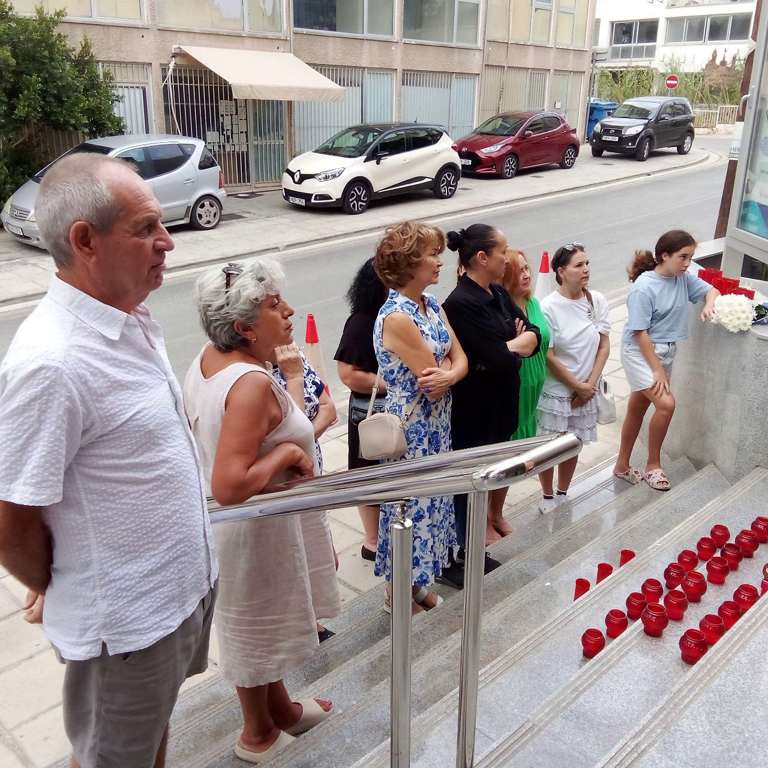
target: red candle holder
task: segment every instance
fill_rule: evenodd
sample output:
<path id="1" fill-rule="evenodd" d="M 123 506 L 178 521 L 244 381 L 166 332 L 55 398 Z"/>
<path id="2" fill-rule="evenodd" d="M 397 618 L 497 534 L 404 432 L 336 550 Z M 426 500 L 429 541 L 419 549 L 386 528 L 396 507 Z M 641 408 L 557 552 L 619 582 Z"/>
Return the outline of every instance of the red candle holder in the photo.
<path id="1" fill-rule="evenodd" d="M 702 632 L 696 629 L 687 629 L 681 637 L 679 643 L 682 659 L 685 663 L 693 665 L 699 661 L 708 650 L 708 644 Z"/>
<path id="2" fill-rule="evenodd" d="M 720 585 L 724 584 L 727 576 L 730 570 L 726 558 L 719 556 L 713 556 L 707 563 L 707 578 L 710 583 Z"/>
<path id="3" fill-rule="evenodd" d="M 606 633 L 609 638 L 615 638 L 622 634 L 628 627 L 628 618 L 624 611 L 617 609 L 611 609 L 605 616 Z"/>
<path id="4" fill-rule="evenodd" d="M 627 597 L 626 604 L 628 617 L 633 620 L 639 619 L 647 603 L 645 596 L 639 592 L 633 592 Z"/>
<path id="5" fill-rule="evenodd" d="M 739 607 L 742 613 L 744 613 L 755 604 L 759 597 L 758 589 L 753 584 L 741 584 L 735 591 L 733 595 L 733 600 Z"/>
<path id="6" fill-rule="evenodd" d="M 699 627 L 706 640 L 709 645 L 713 645 L 722 637 L 726 630 L 722 617 L 717 614 L 706 614 L 700 621 Z"/>
<path id="7" fill-rule="evenodd" d="M 714 541 L 709 537 L 701 537 L 697 543 L 697 553 L 700 560 L 707 561 L 716 554 L 716 547 Z"/>
<path id="8" fill-rule="evenodd" d="M 664 575 L 666 585 L 668 589 L 674 589 L 681 584 L 686 572 L 682 565 L 676 562 L 669 564 L 666 568 L 663 575 Z"/>
<path id="9" fill-rule="evenodd" d="M 740 547 L 734 543 L 727 543 L 722 547 L 721 554 L 727 561 L 730 571 L 734 571 L 738 570 L 741 561 L 743 557 Z"/>
<path id="10" fill-rule="evenodd" d="M 726 525 L 720 524 L 715 524 L 710 531 L 710 536 L 717 548 L 720 548 L 727 543 L 730 537 L 730 532 Z"/>
<path id="11" fill-rule="evenodd" d="M 584 656 L 591 659 L 601 651 L 605 645 L 605 638 L 601 630 L 594 628 L 588 628 L 583 634 L 581 638 L 581 642 Z"/>
<path id="12" fill-rule="evenodd" d="M 660 581 L 654 578 L 648 578 L 643 583 L 641 587 L 641 591 L 648 603 L 657 603 L 660 601 L 664 591 L 664 588 Z"/>
<path id="13" fill-rule="evenodd" d="M 647 604 L 641 616 L 642 621 L 645 633 L 652 637 L 660 637 L 668 624 L 669 620 L 664 606 L 658 603 L 653 602 Z"/>
<path id="14" fill-rule="evenodd" d="M 718 614 L 723 620 L 726 630 L 731 628 L 741 616 L 741 610 L 738 604 L 732 600 L 727 600 L 722 603 L 718 609 Z"/>
<path id="15" fill-rule="evenodd" d="M 678 555 L 677 560 L 680 565 L 688 572 L 694 569 L 698 563 L 698 555 L 693 551 L 689 549 L 683 549 Z"/>
<path id="16" fill-rule="evenodd" d="M 613 565 L 609 563 L 603 562 L 598 564 L 597 569 L 596 584 L 598 584 L 613 573 Z"/>
<path id="17" fill-rule="evenodd" d="M 752 558 L 759 545 L 759 541 L 755 533 L 751 530 L 743 529 L 735 538 L 735 542 L 744 557 L 748 558 Z"/>
<path id="18" fill-rule="evenodd" d="M 684 592 L 678 589 L 675 589 L 668 592 L 664 599 L 664 603 L 669 619 L 676 621 L 682 620 L 688 607 L 688 600 Z"/>
<path id="19" fill-rule="evenodd" d="M 574 595 L 574 601 L 578 599 L 589 591 L 590 587 L 590 581 L 584 578 L 577 578 L 575 582 Z"/>
<path id="20" fill-rule="evenodd" d="M 619 567 L 623 566 L 630 561 L 635 558 L 636 555 L 634 551 L 630 549 L 620 549 Z"/>
<path id="21" fill-rule="evenodd" d="M 699 571 L 691 570 L 686 576 L 681 585 L 689 602 L 693 602 L 698 603 L 707 590 L 707 583 L 705 577 Z"/>
<path id="22" fill-rule="evenodd" d="M 760 544 L 768 543 L 768 518 L 761 516 L 752 521 L 751 530 L 756 536 Z"/>

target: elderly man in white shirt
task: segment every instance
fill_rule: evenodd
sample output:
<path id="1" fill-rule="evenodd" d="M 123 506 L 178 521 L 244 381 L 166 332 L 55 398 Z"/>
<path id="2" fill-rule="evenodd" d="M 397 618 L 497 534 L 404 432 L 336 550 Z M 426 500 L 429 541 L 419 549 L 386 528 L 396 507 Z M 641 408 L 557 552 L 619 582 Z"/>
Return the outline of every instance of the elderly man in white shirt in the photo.
<path id="1" fill-rule="evenodd" d="M 161 222 L 161 208 L 148 186 L 126 163 L 97 155 L 76 153 L 56 163 L 43 179 L 36 209 L 39 226 L 58 270 L 45 297 L 21 325 L 0 367 L 0 563 L 35 594 L 44 595 L 43 628 L 65 665 L 64 723 L 73 748 L 72 765 L 84 768 L 150 768 L 164 765 L 168 722 L 183 679 L 206 669 L 209 633 L 218 572 L 197 452 L 182 405 L 182 394 L 168 361 L 161 333 L 142 301 L 162 284 L 165 254 L 175 246 Z"/>

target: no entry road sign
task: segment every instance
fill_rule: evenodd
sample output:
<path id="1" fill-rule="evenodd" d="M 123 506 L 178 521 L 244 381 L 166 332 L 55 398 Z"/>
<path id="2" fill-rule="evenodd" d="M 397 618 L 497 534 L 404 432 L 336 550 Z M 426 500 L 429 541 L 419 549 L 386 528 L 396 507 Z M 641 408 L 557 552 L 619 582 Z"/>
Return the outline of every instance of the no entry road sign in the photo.
<path id="1" fill-rule="evenodd" d="M 675 74 L 671 74 L 666 77 L 665 84 L 668 89 L 674 89 L 678 87 L 679 83 L 679 76 Z"/>

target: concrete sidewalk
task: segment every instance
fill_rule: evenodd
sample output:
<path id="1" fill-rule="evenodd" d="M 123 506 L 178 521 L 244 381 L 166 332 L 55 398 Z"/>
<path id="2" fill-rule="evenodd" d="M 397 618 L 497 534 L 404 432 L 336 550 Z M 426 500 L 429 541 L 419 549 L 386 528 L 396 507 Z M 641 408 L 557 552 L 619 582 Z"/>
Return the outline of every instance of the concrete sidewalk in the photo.
<path id="1" fill-rule="evenodd" d="M 377 232 L 393 222 L 409 218 L 434 219 L 477 210 L 538 200 L 569 192 L 597 188 L 613 183 L 677 171 L 699 164 L 723 160 L 720 155 L 697 147 L 684 157 L 671 150 L 660 150 L 643 163 L 618 156 L 592 157 L 587 145 L 572 170 L 563 170 L 556 167 L 532 169 L 511 180 L 464 177 L 456 194 L 451 200 L 437 200 L 429 192 L 377 202 L 364 215 L 350 216 L 336 209 L 303 210 L 284 202 L 279 192 L 250 193 L 246 198 L 230 196 L 225 207 L 225 219 L 217 229 L 201 233 L 184 227 L 171 231 L 177 247 L 166 257 L 169 271 L 262 253 L 276 253 L 295 247 L 331 241 L 357 234 Z M 46 291 L 54 266 L 47 253 L 19 242 L 0 230 L 0 307 L 37 298 Z"/>
<path id="2" fill-rule="evenodd" d="M 26 590 L 0 567 L 0 727 L 0 767 L 5 768 L 49 768 L 66 757 L 70 749 L 63 727 L 61 697 L 64 668 L 57 660 L 40 627 L 23 622 L 21 608 Z M 373 575 L 373 564 L 359 557 L 364 533 L 355 507 L 329 512 L 334 543 L 340 557 L 339 585 L 343 601 L 347 601 L 378 585 L 380 580 Z M 617 401 L 618 418 L 615 423 L 598 427 L 599 441 L 585 447 L 581 453 L 577 473 L 581 473 L 613 456 L 618 449 L 619 435 L 629 390 L 620 361 L 620 340 L 627 308 L 623 304 L 611 310 L 611 353 L 604 373 L 612 387 Z M 321 440 L 327 472 L 346 469 L 347 435 L 345 414 L 340 423 L 325 434 Z M 535 478 L 511 486 L 507 500 L 508 507 L 536 493 L 539 486 Z M 217 673 L 217 650 L 213 642 L 208 672 L 187 682 L 190 688 Z"/>

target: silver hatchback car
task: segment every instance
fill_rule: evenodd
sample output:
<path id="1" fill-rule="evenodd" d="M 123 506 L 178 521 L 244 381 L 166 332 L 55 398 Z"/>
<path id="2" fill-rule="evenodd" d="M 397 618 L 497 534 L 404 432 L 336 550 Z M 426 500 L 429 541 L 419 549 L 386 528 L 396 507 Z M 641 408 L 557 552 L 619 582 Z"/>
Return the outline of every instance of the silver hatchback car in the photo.
<path id="1" fill-rule="evenodd" d="M 220 223 L 226 194 L 223 175 L 217 162 L 202 140 L 189 137 L 157 134 L 159 135 L 121 135 L 87 140 L 61 156 L 82 152 L 98 153 L 122 159 L 133 165 L 140 176 L 148 182 L 161 205 L 164 224 L 169 225 L 188 224 L 197 229 L 212 229 Z M 7 201 L 0 214 L 3 227 L 19 241 L 44 249 L 35 218 L 35 206 L 41 180 L 46 172 L 60 158 L 56 159 L 20 187 Z"/>

